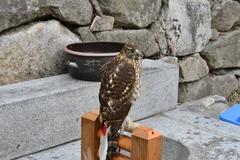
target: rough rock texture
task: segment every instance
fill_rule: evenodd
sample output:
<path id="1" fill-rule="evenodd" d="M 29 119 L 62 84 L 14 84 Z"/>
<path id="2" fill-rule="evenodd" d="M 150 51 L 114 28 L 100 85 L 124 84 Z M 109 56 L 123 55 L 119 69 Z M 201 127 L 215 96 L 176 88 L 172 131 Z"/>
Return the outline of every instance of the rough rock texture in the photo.
<path id="1" fill-rule="evenodd" d="M 219 37 L 219 33 L 216 29 L 212 29 L 211 32 L 211 36 L 210 40 L 213 41 L 217 40 Z"/>
<path id="2" fill-rule="evenodd" d="M 235 76 L 236 75 L 232 75 L 228 74 L 226 75 L 215 76 L 213 75 L 209 75 L 202 79 L 201 80 L 190 83 L 180 83 L 179 90 L 179 97 L 178 101 L 181 102 L 189 101 L 192 100 L 196 100 L 200 98 L 202 98 L 208 95 L 215 95 L 215 94 L 227 97 L 231 92 L 232 91 L 238 87 L 238 82 Z"/>
<path id="3" fill-rule="evenodd" d="M 239 21 L 235 23 L 235 26 L 238 26 L 236 27 L 240 26 L 240 18 Z"/>
<path id="4" fill-rule="evenodd" d="M 171 47 L 169 43 L 169 40 L 166 34 L 165 28 L 163 26 L 163 22 L 162 22 L 159 20 L 155 22 L 151 27 L 151 32 L 153 32 L 155 38 L 160 50 L 160 54 L 166 55 L 170 54 L 170 56 L 172 52 Z"/>
<path id="5" fill-rule="evenodd" d="M 18 0 L 1 0 L 0 3 L 0 31 L 13 27 L 17 26 L 21 24 L 29 22 L 37 18 L 43 18 L 41 17 L 51 16 L 67 22 L 81 25 L 85 25 L 90 23 L 92 16 L 93 9 L 89 1 L 87 0 L 60 0 L 62 1 L 56 0 L 28 0 L 24 1 Z"/>
<path id="6" fill-rule="evenodd" d="M 153 35 L 152 32 L 149 31 L 145 29 L 140 29 L 142 30 L 117 30 L 100 32 L 96 33 L 95 36 L 98 41 L 102 41 L 119 42 L 134 42 L 141 50 L 145 55 L 147 57 L 155 54 L 159 52 L 159 49 L 157 43 L 156 43 Z"/>
<path id="7" fill-rule="evenodd" d="M 178 64 L 178 58 L 177 57 L 167 56 L 160 59 L 161 60 L 168 63 L 174 64 Z"/>
<path id="8" fill-rule="evenodd" d="M 21 27 L 16 30 L 9 31 L 4 34 L 0 36 L 0 61 L 1 59 L 0 68 L 0 84 L 12 83 L 26 80 L 44 77 L 58 74 L 63 73 L 64 68 L 63 53 L 62 51 L 64 46 L 67 44 L 75 42 L 79 42 L 79 39 L 72 33 L 57 21 L 53 20 L 51 21 L 41 22 Z"/>
<path id="9" fill-rule="evenodd" d="M 213 69 L 223 68 L 240 67 L 240 29 L 234 31 L 228 32 L 224 35 L 220 36 L 218 40 L 213 42 L 209 42 L 202 54 L 202 55 L 207 62 L 210 68 Z"/>
<path id="10" fill-rule="evenodd" d="M 98 0 L 89 0 L 93 6 L 96 13 L 98 15 L 102 16 L 103 14 L 102 10 L 98 2 Z"/>
<path id="11" fill-rule="evenodd" d="M 69 22 L 74 24 L 85 25 L 89 24 L 91 21 L 93 13 L 93 9 L 91 3 L 87 0 L 47 0 L 47 6 L 51 6 L 50 7 L 53 12 L 52 15 L 63 21 Z"/>
<path id="12" fill-rule="evenodd" d="M 80 36 L 81 40 L 84 42 L 92 42 L 96 41 L 96 39 L 92 32 L 90 31 L 89 27 L 79 27 L 76 31 Z"/>
<path id="13" fill-rule="evenodd" d="M 236 22 L 240 20 L 240 4 L 237 2 L 230 0 L 223 0 L 219 1 L 215 1 L 215 2 L 212 9 L 212 27 L 215 28 L 220 31 L 229 31 L 233 26 Z"/>
<path id="14" fill-rule="evenodd" d="M 155 20 L 156 20 L 157 16 L 159 13 L 161 5 L 161 0 L 127 0 L 129 1 L 123 0 L 99 0 L 99 4 L 101 7 L 104 13 L 110 15 L 114 16 L 116 23 L 117 24 L 121 26 L 130 27 L 143 28 L 147 26 L 153 22 Z"/>
<path id="15" fill-rule="evenodd" d="M 213 74 L 218 75 L 233 74 L 237 77 L 240 77 L 240 68 L 231 69 L 233 68 L 229 69 L 217 69 L 212 71 Z"/>
<path id="16" fill-rule="evenodd" d="M 194 55 L 188 56 L 183 58 L 178 61 L 180 69 L 180 82 L 188 82 L 198 80 L 202 78 L 208 74 L 209 70 L 207 64 L 201 57 L 198 53 L 196 54 L 192 54 Z"/>
<path id="17" fill-rule="evenodd" d="M 111 30 L 113 29 L 114 21 L 114 17 L 110 16 L 96 16 L 93 21 L 90 27 L 90 30 L 93 31 L 104 31 Z"/>
<path id="18" fill-rule="evenodd" d="M 171 46 L 174 47 L 172 54 L 176 54 L 177 56 L 181 56 L 202 51 L 209 40 L 211 36 L 211 14 L 210 5 L 208 0 L 169 0 L 167 4 L 162 8 L 161 17 L 164 23 L 163 24 L 166 31 L 167 37 L 170 42 Z"/>
<path id="19" fill-rule="evenodd" d="M 216 95 L 212 95 L 200 99 L 188 102 L 181 104 L 181 107 L 187 107 L 192 110 L 190 111 L 198 112 L 208 117 L 212 117 L 218 119 L 221 112 L 222 112 L 230 107 L 226 98 L 222 96 Z"/>

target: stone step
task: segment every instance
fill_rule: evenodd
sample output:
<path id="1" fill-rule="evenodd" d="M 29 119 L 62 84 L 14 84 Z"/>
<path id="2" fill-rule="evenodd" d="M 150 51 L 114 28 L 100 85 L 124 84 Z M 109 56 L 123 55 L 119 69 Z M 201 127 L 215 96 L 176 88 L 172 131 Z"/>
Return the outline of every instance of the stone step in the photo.
<path id="1" fill-rule="evenodd" d="M 78 139 L 80 138 L 80 118 L 83 113 L 98 108 L 99 104 L 98 99 L 98 95 L 100 83 L 96 82 L 89 82 L 76 80 L 67 75 L 60 75 L 51 77 L 2 86 L 0 88 L 0 160 L 6 160 L 11 159 L 35 152 L 54 146 Z M 173 108 L 177 103 L 178 81 L 178 68 L 176 65 L 165 63 L 161 61 L 144 60 L 143 63 L 142 86 L 142 92 L 140 97 L 131 110 L 131 118 L 135 120 L 142 119 Z"/>
<path id="2" fill-rule="evenodd" d="M 240 131 L 238 126 L 223 122 L 217 119 L 212 117 L 207 117 L 208 113 L 204 113 L 198 110 L 194 110 L 193 108 L 204 107 L 199 104 L 195 103 L 193 104 L 189 104 L 184 106 L 180 106 L 173 110 L 165 112 L 143 120 L 137 122 L 151 127 L 152 127 L 162 133 L 164 137 L 162 160 L 231 160 L 239 160 L 240 156 Z M 15 160 L 80 160 L 80 141 L 78 140 L 73 142 L 56 147 L 37 153 L 25 156 Z"/>
<path id="3" fill-rule="evenodd" d="M 212 117 L 209 117 L 202 113 L 196 112 L 192 109 L 195 107 L 196 108 L 200 107 L 197 105 L 193 105 L 185 108 L 181 107 L 155 116 L 144 120 L 139 122 L 150 127 L 154 128 L 162 133 L 163 135 L 180 143 L 187 148 L 189 154 L 188 158 L 182 158 L 178 157 L 178 150 L 174 150 L 171 152 L 172 156 L 166 160 L 232 160 L 240 160 L 240 133 L 239 126 L 224 122 Z M 171 150 L 171 147 L 168 149 Z"/>

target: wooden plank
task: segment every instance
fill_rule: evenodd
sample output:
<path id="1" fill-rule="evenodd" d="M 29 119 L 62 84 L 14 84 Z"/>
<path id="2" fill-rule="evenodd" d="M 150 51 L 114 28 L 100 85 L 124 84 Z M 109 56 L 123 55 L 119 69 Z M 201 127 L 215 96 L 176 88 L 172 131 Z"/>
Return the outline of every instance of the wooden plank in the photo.
<path id="1" fill-rule="evenodd" d="M 140 126 L 134 130 L 132 134 L 132 143 L 131 156 L 131 160 L 161 160 L 162 154 L 162 147 L 163 139 L 162 135 L 158 132 L 150 128 L 144 126 Z"/>
<path id="2" fill-rule="evenodd" d="M 81 129 L 82 127 L 81 134 L 81 160 L 97 160 L 98 158 L 98 150 L 100 141 L 98 137 L 97 133 L 100 127 L 98 122 L 96 121 L 98 116 L 98 113 L 94 112 L 87 112 L 81 119 Z"/>
<path id="3" fill-rule="evenodd" d="M 127 136 L 123 135 L 118 139 L 118 140 L 117 144 L 119 148 L 123 149 L 130 152 L 131 151 L 131 147 L 132 143 L 131 145 L 132 141 L 131 143 L 131 138 Z"/>
<path id="4" fill-rule="evenodd" d="M 131 138 L 125 135 L 123 135 L 120 137 L 119 138 L 117 142 L 118 147 L 125 150 L 130 152 L 131 150 Z M 99 130 L 97 134 L 99 139 L 100 139 L 101 134 L 101 130 Z"/>

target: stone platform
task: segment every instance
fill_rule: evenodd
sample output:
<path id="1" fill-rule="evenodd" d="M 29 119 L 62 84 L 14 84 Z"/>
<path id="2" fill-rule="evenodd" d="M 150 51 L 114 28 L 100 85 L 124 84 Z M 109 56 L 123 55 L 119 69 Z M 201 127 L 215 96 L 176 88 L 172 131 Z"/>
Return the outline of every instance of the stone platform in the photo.
<path id="1" fill-rule="evenodd" d="M 98 108 L 99 104 L 98 99 L 98 95 L 100 83 L 75 80 L 68 75 L 60 75 L 57 76 L 18 83 L 10 85 L 1 86 L 0 91 L 0 160 L 7 160 L 11 159 L 42 150 L 78 139 L 80 138 L 80 118 L 84 112 L 90 111 Z M 142 87 L 142 92 L 141 96 L 132 109 L 131 114 L 132 119 L 137 120 L 152 116 L 158 113 L 172 109 L 176 106 L 177 102 L 178 84 L 178 66 L 159 61 L 145 60 L 143 62 Z"/>
<path id="2" fill-rule="evenodd" d="M 168 111 L 137 122 L 153 127 L 162 133 L 165 137 L 163 149 L 163 160 L 240 160 L 240 131 L 239 126 L 234 125 L 220 121 L 206 111 L 217 112 L 212 110 L 217 107 L 222 105 L 224 102 L 220 99 L 216 99 L 219 97 L 208 97 L 208 98 L 192 103 L 185 104 L 177 107 L 175 110 Z M 34 154 L 17 159 L 18 160 L 47 160 L 51 159 L 58 160 L 80 160 L 80 140 Z M 196 108 L 202 108 L 200 110 Z"/>

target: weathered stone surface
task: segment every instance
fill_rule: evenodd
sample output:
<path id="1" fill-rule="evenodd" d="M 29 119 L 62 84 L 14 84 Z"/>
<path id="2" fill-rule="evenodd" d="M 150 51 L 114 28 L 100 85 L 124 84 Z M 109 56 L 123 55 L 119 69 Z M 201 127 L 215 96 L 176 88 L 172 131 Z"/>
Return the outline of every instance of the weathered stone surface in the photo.
<path id="1" fill-rule="evenodd" d="M 103 15 L 103 14 L 102 10 L 98 2 L 98 0 L 89 0 L 92 4 L 96 13 L 101 16 Z"/>
<path id="2" fill-rule="evenodd" d="M 237 88 L 238 86 L 238 82 L 234 74 L 230 75 L 229 74 L 227 75 L 221 75 L 219 76 L 209 75 L 202 79 L 201 80 L 189 83 L 180 83 L 179 92 L 178 102 L 183 102 L 192 100 L 196 100 L 203 97 L 210 95 L 215 95 L 215 94 L 227 97 L 231 92 L 233 90 Z"/>
<path id="3" fill-rule="evenodd" d="M 218 40 L 217 41 L 209 42 L 208 44 L 202 53 L 202 57 L 206 60 L 208 64 L 211 69 L 226 68 L 236 67 L 240 67 L 240 29 L 234 31 L 228 32 L 224 35 L 220 36 Z"/>
<path id="4" fill-rule="evenodd" d="M 121 26 L 130 27 L 144 28 L 145 27 L 152 23 L 157 17 L 159 13 L 161 5 L 161 0 L 139 0 L 135 1 L 115 0 L 99 0 L 99 4 L 105 14 L 114 16 L 116 23 L 117 24 Z"/>
<path id="5" fill-rule="evenodd" d="M 208 0 L 210 4 L 212 10 L 212 6 L 213 8 L 214 2 L 215 0 Z"/>
<path id="6" fill-rule="evenodd" d="M 160 50 L 160 54 L 167 55 L 171 55 L 172 51 L 170 49 L 171 46 L 170 46 L 168 37 L 167 37 L 165 29 L 162 22 L 158 20 L 154 23 L 153 24 L 151 27 L 151 31 L 152 31 L 157 42 Z"/>
<path id="7" fill-rule="evenodd" d="M 93 31 L 104 31 L 111 30 L 113 29 L 114 21 L 114 17 L 110 16 L 96 16 L 93 21 L 90 27 L 90 30 Z"/>
<path id="8" fill-rule="evenodd" d="M 47 0 L 47 6 L 51 6 L 50 7 L 53 12 L 52 15 L 64 21 L 71 23 L 82 25 L 86 25 L 90 23 L 92 18 L 93 10 L 91 3 L 90 4 L 89 0 Z"/>
<path id="9" fill-rule="evenodd" d="M 132 42 L 136 43 L 136 44 L 147 57 L 155 54 L 159 52 L 159 49 L 157 43 L 156 43 L 153 35 L 152 32 L 149 31 L 145 29 L 142 29 L 138 30 L 117 30 L 100 32 L 96 33 L 95 36 L 98 41 L 103 41 L 118 42 L 122 42 L 126 43 L 128 42 Z"/>
<path id="10" fill-rule="evenodd" d="M 224 111 L 230 107 L 230 106 L 227 101 L 226 98 L 218 95 L 214 95 L 212 96 L 204 97 L 204 98 L 193 101 L 187 102 L 179 106 L 187 108 L 192 111 L 200 113 L 205 116 L 214 118 L 219 119 L 219 117 L 220 113 Z"/>
<path id="11" fill-rule="evenodd" d="M 229 31 L 233 26 L 236 22 L 240 20 L 240 4 L 237 2 L 230 0 L 222 0 L 220 1 L 215 1 L 212 10 L 212 27 L 215 28 L 220 31 Z"/>
<path id="12" fill-rule="evenodd" d="M 165 28 L 167 37 L 166 38 L 171 42 L 167 45 L 171 45 L 173 49 L 173 53 L 171 54 L 176 54 L 177 56 L 181 56 L 202 51 L 209 40 L 211 36 L 211 14 L 210 5 L 208 0 L 169 0 L 167 4 L 162 8 L 161 16 L 163 23 L 163 27 Z"/>
<path id="13" fill-rule="evenodd" d="M 232 69 L 233 68 L 229 69 L 217 69 L 212 71 L 213 74 L 218 75 L 233 74 L 238 77 L 240 77 L 240 68 L 236 68 Z"/>
<path id="14" fill-rule="evenodd" d="M 210 96 L 209 96 L 199 99 L 191 101 L 186 102 L 180 105 L 180 107 L 198 106 L 199 106 L 199 108 L 195 108 L 194 111 L 199 111 L 199 109 L 202 113 L 201 108 L 203 107 L 206 108 L 208 108 L 212 106 L 214 104 L 218 103 L 222 103 L 227 104 L 227 101 L 225 97 L 217 95 L 212 95 Z M 200 107 L 201 105 L 202 107 Z"/>
<path id="15" fill-rule="evenodd" d="M 211 32 L 211 36 L 210 40 L 213 41 L 217 40 L 219 37 L 219 33 L 216 29 L 212 29 Z"/>
<path id="16" fill-rule="evenodd" d="M 211 117 L 209 117 L 204 114 L 198 113 L 194 111 L 194 108 L 198 108 L 197 104 L 196 106 L 190 106 L 189 105 L 190 109 L 179 106 L 177 109 L 167 112 L 163 113 L 154 117 L 144 120 L 140 122 L 154 128 L 158 130 L 166 137 L 170 137 L 186 146 L 189 152 L 189 157 L 184 159 L 178 157 L 174 158 L 170 158 L 174 160 L 225 160 L 223 159 L 231 160 L 235 160 L 239 159 L 240 153 L 240 133 L 239 126 L 228 124 L 230 123 L 223 122 L 218 119 Z M 175 156 L 175 152 L 171 154 Z M 168 149 L 171 150 L 171 145 Z M 168 160 L 169 158 L 165 159 Z"/>
<path id="17" fill-rule="evenodd" d="M 160 59 L 161 60 L 168 63 L 174 64 L 178 64 L 178 58 L 177 57 L 167 56 Z"/>
<path id="18" fill-rule="evenodd" d="M 190 56 L 185 57 L 181 59 L 180 58 L 178 62 L 180 69 L 180 82 L 188 82 L 198 80 L 202 78 L 208 74 L 209 70 L 207 64 L 201 57 L 198 53 L 197 53 Z"/>
<path id="19" fill-rule="evenodd" d="M 21 156 L 74 140 L 80 138 L 80 117 L 86 112 L 99 108 L 98 95 L 100 84 L 101 83 L 76 80 L 67 75 L 61 75 L 8 85 L 0 86 L 0 152 L 0 160 L 12 159 Z M 178 83 L 178 67 L 179 66 L 158 61 L 148 60 L 143 60 L 143 70 L 141 79 L 142 85 L 140 97 L 131 109 L 131 118 L 134 120 L 142 119 L 148 117 L 157 113 L 173 109 L 177 103 Z"/>
<path id="20" fill-rule="evenodd" d="M 236 27 L 240 26 L 240 19 L 239 17 L 239 22 L 238 20 L 235 24 Z"/>
<path id="21" fill-rule="evenodd" d="M 0 68 L 0 85 L 5 84 L 17 82 L 32 79 L 44 77 L 58 74 L 63 73 L 65 66 L 64 64 L 63 53 L 62 51 L 65 45 L 75 42 L 79 42 L 79 39 L 71 32 L 57 21 L 51 20 L 52 21 L 41 22 L 32 24 L 22 27 L 20 27 L 16 30 L 9 31 L 5 33 L 0 36 L 0 61 L 1 59 Z"/>
<path id="22" fill-rule="evenodd" d="M 240 68 L 236 69 L 233 69 L 233 70 L 229 72 L 235 75 L 239 78 L 240 78 Z"/>
<path id="23" fill-rule="evenodd" d="M 60 0 L 62 1 L 56 0 L 27 0 L 23 1 L 19 0 L 1 0 L 0 3 L 0 31 L 5 30 L 9 28 L 17 26 L 21 24 L 29 22 L 34 19 L 49 16 L 53 16 L 63 21 L 64 21 L 81 25 L 85 25 L 90 23 L 92 16 L 93 9 L 89 1 L 87 0 Z"/>
<path id="24" fill-rule="evenodd" d="M 80 36 L 81 40 L 84 42 L 92 42 L 96 41 L 96 39 L 92 32 L 90 31 L 89 27 L 79 27 L 76 31 Z"/>

